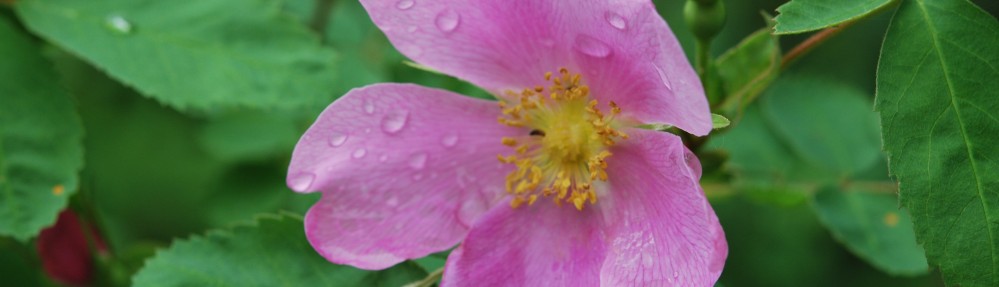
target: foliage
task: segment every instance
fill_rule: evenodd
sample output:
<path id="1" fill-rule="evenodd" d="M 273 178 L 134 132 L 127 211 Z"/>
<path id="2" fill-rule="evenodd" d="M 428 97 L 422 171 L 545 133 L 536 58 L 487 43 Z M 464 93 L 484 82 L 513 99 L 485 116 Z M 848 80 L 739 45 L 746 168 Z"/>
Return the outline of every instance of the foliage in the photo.
<path id="1" fill-rule="evenodd" d="M 999 286 L 999 193 L 999 167 L 996 160 L 999 156 L 999 107 L 997 99 L 999 71 L 999 23 L 995 18 L 966 1 L 936 1 L 912 0 L 903 2 L 895 14 L 887 32 L 878 69 L 877 107 L 881 114 L 885 147 L 891 161 L 891 171 L 899 179 L 901 203 L 912 211 L 917 237 L 924 245 L 931 263 L 939 266 L 947 283 L 963 286 Z"/>
<path id="2" fill-rule="evenodd" d="M 254 224 L 238 226 L 230 230 L 211 231 L 207 235 L 175 242 L 170 248 L 160 251 L 146 263 L 146 267 L 136 274 L 134 280 L 135 286 L 341 286 L 397 286 L 423 278 L 427 273 L 415 265 L 407 263 L 376 273 L 370 273 L 355 268 L 330 264 L 314 252 L 301 231 L 302 219 L 296 215 L 283 214 L 259 216 Z"/>
<path id="3" fill-rule="evenodd" d="M 0 5 L 0 155 L 0 279 L 17 286 L 57 286 L 44 275 L 33 238 L 54 221 L 59 210 L 71 208 L 99 231 L 93 236 L 106 242 L 110 251 L 95 258 L 97 286 L 400 286 L 415 282 L 432 284 L 445 264 L 448 251 L 404 262 L 387 270 L 373 271 L 330 263 L 316 253 L 304 236 L 302 216 L 320 196 L 295 194 L 286 188 L 285 175 L 292 148 L 327 104 L 352 89 L 379 82 L 407 82 L 445 89 L 477 98 L 494 99 L 492 95 L 472 85 L 414 63 L 395 50 L 357 1 L 311 0 L 223 0 L 201 1 L 112 0 L 15 0 Z M 680 134 L 702 162 L 704 188 L 726 232 L 730 254 L 718 286 L 999 286 L 999 93 L 999 4 L 986 0 L 840 0 L 673 1 L 653 2 L 700 71 L 712 104 L 714 131 L 708 137 L 695 138 L 663 124 L 648 128 Z M 684 7 L 712 18 L 685 22 Z M 759 11 L 778 15 L 760 22 Z"/>
<path id="4" fill-rule="evenodd" d="M 83 165 L 82 135 L 83 129 L 70 97 L 63 90 L 49 82 L 57 78 L 49 62 L 41 56 L 37 43 L 21 32 L 7 19 L 0 20 L 0 54 L 5 55 L 5 60 L 0 61 L 0 134 L 0 235 L 11 236 L 23 241 L 33 237 L 44 227 L 53 224 L 59 211 L 65 207 L 68 198 L 76 192 L 79 180 L 77 173 Z"/>

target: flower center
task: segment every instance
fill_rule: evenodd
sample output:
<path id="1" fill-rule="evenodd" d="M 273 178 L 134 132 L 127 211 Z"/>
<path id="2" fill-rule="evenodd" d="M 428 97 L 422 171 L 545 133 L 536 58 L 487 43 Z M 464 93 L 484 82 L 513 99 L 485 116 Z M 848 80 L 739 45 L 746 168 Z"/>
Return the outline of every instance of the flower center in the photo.
<path id="1" fill-rule="evenodd" d="M 519 93 L 507 92 L 509 99 L 517 99 L 517 103 L 500 102 L 503 113 L 498 122 L 509 126 L 529 128 L 530 134 L 516 137 L 503 137 L 502 143 L 514 149 L 514 154 L 497 156 L 501 162 L 514 165 L 518 168 L 506 177 L 506 191 L 514 197 L 510 204 L 516 208 L 526 203 L 531 206 L 540 196 L 552 198 L 557 205 L 567 202 L 572 203 L 578 210 L 582 210 L 586 203 L 595 204 L 598 198 L 592 184 L 596 180 L 607 181 L 606 161 L 612 154 L 607 150 L 618 139 L 627 139 L 628 135 L 616 129 L 615 118 L 622 110 L 612 101 L 608 103 L 612 113 L 605 115 L 598 107 L 598 102 L 590 98 L 588 86 L 581 84 L 581 74 L 572 74 L 563 67 L 555 77 L 550 73 L 545 74 L 545 80 L 551 82 L 551 86 L 526 89 Z"/>

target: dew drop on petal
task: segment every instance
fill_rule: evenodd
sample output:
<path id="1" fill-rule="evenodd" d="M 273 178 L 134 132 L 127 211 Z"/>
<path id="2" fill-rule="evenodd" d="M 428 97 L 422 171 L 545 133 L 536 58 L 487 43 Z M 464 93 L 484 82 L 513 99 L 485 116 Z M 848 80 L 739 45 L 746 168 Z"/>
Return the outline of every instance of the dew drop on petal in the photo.
<path id="1" fill-rule="evenodd" d="M 411 26 L 407 28 L 406 31 L 412 33 L 417 31 L 418 29 L 418 27 L 416 26 Z"/>
<path id="2" fill-rule="evenodd" d="M 610 25 L 619 30 L 623 30 L 627 29 L 627 21 L 620 15 L 614 12 L 609 11 L 605 13 L 605 19 Z"/>
<path id="3" fill-rule="evenodd" d="M 380 160 L 378 161 L 383 163 L 388 161 L 388 155 L 382 155 L 377 159 Z"/>
<path id="4" fill-rule="evenodd" d="M 345 133 L 337 131 L 333 131 L 330 135 L 328 139 L 328 144 L 332 147 L 337 147 L 342 145 L 347 141 L 348 137 L 349 136 Z"/>
<path id="5" fill-rule="evenodd" d="M 462 202 L 460 207 L 458 211 L 458 219 L 463 223 L 467 225 L 471 226 L 479 216 L 486 211 L 487 207 L 485 203 L 481 200 L 476 198 L 472 198 L 466 200 Z"/>
<path id="6" fill-rule="evenodd" d="M 419 170 L 424 168 L 427 160 L 427 155 L 424 153 L 417 153 L 410 157 L 408 164 L 410 167 L 416 170 Z"/>
<path id="7" fill-rule="evenodd" d="M 304 172 L 289 178 L 287 182 L 288 186 L 293 190 L 297 192 L 304 192 L 309 191 L 312 185 L 315 180 L 315 174 L 307 172 Z"/>
<path id="8" fill-rule="evenodd" d="M 435 22 L 436 27 L 442 32 L 449 33 L 455 30 L 459 25 L 461 20 L 460 15 L 453 10 L 449 9 L 445 9 L 439 13 L 436 17 Z"/>
<path id="9" fill-rule="evenodd" d="M 652 268 L 654 263 L 654 260 L 652 255 L 648 253 L 642 253 L 641 258 L 642 263 L 641 261 L 643 267 L 648 268 Z"/>
<path id="10" fill-rule="evenodd" d="M 373 114 L 375 110 L 375 108 L 373 102 L 369 99 L 365 99 L 363 103 L 363 108 L 365 113 L 369 114 Z"/>
<path id="11" fill-rule="evenodd" d="M 612 51 L 610 46 L 603 42 L 597 39 L 587 35 L 581 34 L 576 37 L 574 44 L 574 49 L 583 54 L 594 57 L 599 58 L 605 58 L 611 55 Z"/>
<path id="12" fill-rule="evenodd" d="M 657 65 L 653 65 L 656 70 L 659 76 L 661 81 L 665 86 L 668 90 L 672 91 L 672 84 L 669 79 L 669 77 L 665 71 L 664 69 Z"/>
<path id="13" fill-rule="evenodd" d="M 365 134 L 369 134 L 371 133 L 371 129 L 369 128 L 365 128 L 364 132 Z"/>
<path id="14" fill-rule="evenodd" d="M 132 33 L 133 27 L 130 22 L 120 15 L 109 15 L 105 20 L 105 26 L 116 33 L 122 35 L 126 35 Z"/>
<path id="15" fill-rule="evenodd" d="M 402 10 L 407 10 L 411 8 L 415 5 L 415 1 L 411 0 L 401 0 L 396 3 L 396 8 Z"/>
<path id="16" fill-rule="evenodd" d="M 458 135 L 457 134 L 452 132 L 444 136 L 441 140 L 441 144 L 445 147 L 452 147 L 456 145 L 459 139 Z"/>
<path id="17" fill-rule="evenodd" d="M 393 134 L 397 133 L 403 129 L 406 125 L 408 118 L 408 112 L 402 111 L 396 111 L 385 115 L 381 122 L 381 127 L 384 132 L 389 134 Z"/>
<path id="18" fill-rule="evenodd" d="M 422 180 L 424 176 L 422 176 L 424 175 L 419 173 L 414 175 L 413 174 L 413 179 L 414 181 L 418 181 Z"/>
<path id="19" fill-rule="evenodd" d="M 393 207 L 398 206 L 399 204 L 399 198 L 396 196 L 391 196 L 386 202 L 387 205 Z"/>
<path id="20" fill-rule="evenodd" d="M 352 154 L 352 157 L 355 159 L 359 159 L 364 157 L 365 156 L 367 152 L 366 149 L 363 148 L 355 150 Z"/>

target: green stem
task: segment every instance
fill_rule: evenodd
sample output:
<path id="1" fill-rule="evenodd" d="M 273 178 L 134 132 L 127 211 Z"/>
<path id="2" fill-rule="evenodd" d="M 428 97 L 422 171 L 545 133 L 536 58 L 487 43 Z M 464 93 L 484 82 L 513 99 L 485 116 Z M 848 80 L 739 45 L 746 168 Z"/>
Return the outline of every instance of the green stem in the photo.
<path id="1" fill-rule="evenodd" d="M 441 278 L 443 274 L 443 267 L 434 271 L 429 274 L 424 278 L 418 281 L 404 285 L 403 287 L 428 287 L 432 286 L 438 282 Z"/>

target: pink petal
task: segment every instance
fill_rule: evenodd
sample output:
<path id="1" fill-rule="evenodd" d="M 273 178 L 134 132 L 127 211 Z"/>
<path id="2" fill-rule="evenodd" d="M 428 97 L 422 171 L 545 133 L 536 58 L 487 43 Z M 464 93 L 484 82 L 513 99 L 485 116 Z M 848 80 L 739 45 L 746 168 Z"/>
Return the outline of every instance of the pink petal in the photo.
<path id="1" fill-rule="evenodd" d="M 361 0 L 374 21 L 401 52 L 415 61 L 445 73 L 465 79 L 500 95 L 506 90 L 520 90 L 544 84 L 543 74 L 564 67 L 583 74 L 583 78 L 600 102 L 615 101 L 631 117 L 641 122 L 671 124 L 696 135 L 706 135 L 711 129 L 711 121 L 707 102 L 700 82 L 671 31 L 648 0 L 559 1 L 543 0 L 504 1 L 498 0 L 451 0 L 431 1 L 409 0 L 390 1 L 380 0 Z"/>
<path id="2" fill-rule="evenodd" d="M 496 155 L 510 150 L 499 142 L 501 138 L 521 131 L 503 126 L 495 121 L 500 111 L 495 102 L 473 99 L 441 90 L 402 84 L 380 84 L 353 90 L 329 106 L 300 140 L 293 154 L 288 177 L 288 186 L 299 192 L 323 191 L 323 199 L 310 209 L 305 220 L 307 236 L 316 250 L 330 261 L 368 269 L 386 268 L 407 258 L 415 258 L 452 247 L 464 237 L 470 224 L 501 198 L 504 177 L 512 168 L 497 162 Z"/>
<path id="3" fill-rule="evenodd" d="M 478 221 L 462 245 L 449 256 L 441 286 L 595 286 L 599 284 L 599 273 L 607 245 L 600 233 L 600 214 L 593 209 L 587 209 L 581 212 L 568 205 L 560 208 L 549 202 L 539 202 L 532 206 L 526 206 L 515 209 L 503 205 L 497 206 Z"/>
<path id="4" fill-rule="evenodd" d="M 728 253 L 723 231 L 713 210 L 707 201 L 699 185 L 700 167 L 694 155 L 685 148 L 679 138 L 671 134 L 639 130 L 630 130 L 633 138 L 623 142 L 608 162 L 609 188 L 610 198 L 601 203 L 612 205 L 604 209 L 607 214 L 608 255 L 601 271 L 601 281 L 604 286 L 713 286 L 721 272 Z"/>

